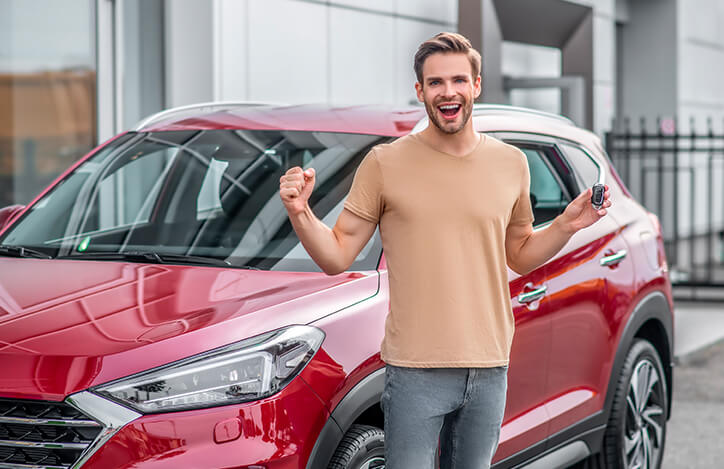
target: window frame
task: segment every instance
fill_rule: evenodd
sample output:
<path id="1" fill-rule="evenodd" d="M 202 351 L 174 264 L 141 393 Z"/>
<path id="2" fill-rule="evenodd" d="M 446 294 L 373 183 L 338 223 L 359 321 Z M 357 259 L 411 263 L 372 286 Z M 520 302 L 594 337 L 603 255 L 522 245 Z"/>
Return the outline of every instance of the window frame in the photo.
<path id="1" fill-rule="evenodd" d="M 596 181 L 596 183 L 603 184 L 605 183 L 605 172 L 602 164 L 598 161 L 594 155 L 594 153 L 582 144 L 574 141 L 559 139 L 558 145 L 556 145 L 563 158 L 568 164 L 568 165 L 573 171 L 576 176 L 579 189 L 584 190 L 588 188 L 579 171 L 576 166 L 571 164 L 567 156 L 564 148 L 561 147 L 564 145 L 569 146 L 579 150 L 587 156 L 598 170 Z"/>
<path id="2" fill-rule="evenodd" d="M 555 137 L 521 132 L 506 131 L 504 132 L 484 132 L 487 134 L 499 139 L 505 143 L 512 145 L 520 149 L 524 148 L 539 151 L 542 155 L 541 159 L 547 167 L 559 186 L 564 196 L 567 197 L 570 203 L 580 191 L 580 184 L 578 180 L 578 175 L 568 162 L 563 153 L 557 146 L 559 140 Z M 538 229 L 547 226 L 553 221 L 548 219 L 548 221 L 533 225 L 534 229 Z M 565 169 L 569 172 L 569 176 L 561 175 L 561 164 L 565 165 Z M 558 165 L 554 162 L 558 159 Z"/>

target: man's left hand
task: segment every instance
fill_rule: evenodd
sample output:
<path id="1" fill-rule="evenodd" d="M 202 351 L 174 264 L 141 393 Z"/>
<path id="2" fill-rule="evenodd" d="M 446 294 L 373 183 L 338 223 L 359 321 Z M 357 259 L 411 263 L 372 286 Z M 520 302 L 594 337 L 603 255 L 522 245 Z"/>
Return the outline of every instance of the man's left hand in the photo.
<path id="1" fill-rule="evenodd" d="M 604 201 L 600 209 L 596 210 L 593 206 L 591 202 L 592 189 L 590 188 L 583 192 L 570 203 L 559 217 L 559 225 L 566 231 L 572 234 L 581 229 L 590 226 L 607 214 L 607 208 L 611 206 L 609 187 L 605 185 Z"/>

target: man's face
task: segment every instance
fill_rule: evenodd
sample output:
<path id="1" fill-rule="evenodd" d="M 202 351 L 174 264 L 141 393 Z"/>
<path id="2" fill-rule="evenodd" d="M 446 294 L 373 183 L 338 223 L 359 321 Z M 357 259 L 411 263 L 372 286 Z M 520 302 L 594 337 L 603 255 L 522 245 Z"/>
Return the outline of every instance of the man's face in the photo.
<path id="1" fill-rule="evenodd" d="M 473 78 L 469 59 L 465 53 L 436 53 L 429 56 L 425 61 L 422 68 L 423 82 L 415 85 L 419 102 L 423 102 L 430 120 L 441 131 L 448 134 L 454 134 L 463 129 L 471 116 L 473 103 L 480 93 L 480 77 Z"/>

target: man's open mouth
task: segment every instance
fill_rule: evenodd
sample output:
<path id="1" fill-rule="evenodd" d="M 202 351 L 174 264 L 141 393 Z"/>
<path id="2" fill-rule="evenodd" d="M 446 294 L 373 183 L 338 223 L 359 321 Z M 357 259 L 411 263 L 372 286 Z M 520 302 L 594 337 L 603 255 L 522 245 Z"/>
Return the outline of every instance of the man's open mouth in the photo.
<path id="1" fill-rule="evenodd" d="M 452 119 L 456 118 L 462 108 L 462 104 L 445 104 L 440 106 L 439 104 L 438 109 L 443 115 L 447 119 Z"/>

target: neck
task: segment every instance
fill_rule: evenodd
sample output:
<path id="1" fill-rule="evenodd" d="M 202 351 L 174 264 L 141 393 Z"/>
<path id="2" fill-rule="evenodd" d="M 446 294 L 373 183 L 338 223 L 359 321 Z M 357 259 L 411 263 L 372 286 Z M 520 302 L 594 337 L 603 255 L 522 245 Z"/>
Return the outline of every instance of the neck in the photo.
<path id="1" fill-rule="evenodd" d="M 458 132 L 454 134 L 445 133 L 431 122 L 426 129 L 420 132 L 420 137 L 430 146 L 439 151 L 457 156 L 465 156 L 474 150 L 480 140 L 480 134 L 475 131 L 472 124 L 472 119 L 469 119 L 465 126 Z"/>

